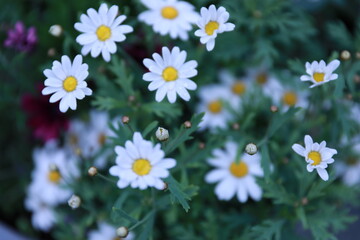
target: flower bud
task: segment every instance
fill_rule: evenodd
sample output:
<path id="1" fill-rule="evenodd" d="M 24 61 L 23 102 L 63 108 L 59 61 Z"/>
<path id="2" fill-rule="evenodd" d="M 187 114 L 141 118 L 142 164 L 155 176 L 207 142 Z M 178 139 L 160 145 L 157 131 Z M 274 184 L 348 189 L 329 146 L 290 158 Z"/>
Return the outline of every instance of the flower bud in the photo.
<path id="1" fill-rule="evenodd" d="M 274 113 L 278 111 L 278 107 L 273 105 L 272 105 L 270 109 L 272 113 L 273 112 Z"/>
<path id="2" fill-rule="evenodd" d="M 49 33 L 54 36 L 57 37 L 61 36 L 63 32 L 63 28 L 59 25 L 52 25 L 49 30 Z"/>
<path id="3" fill-rule="evenodd" d="M 56 49 L 55 48 L 51 48 L 47 50 L 49 51 L 47 53 L 49 57 L 54 57 L 56 54 Z"/>
<path id="4" fill-rule="evenodd" d="M 129 123 L 130 119 L 128 116 L 123 116 L 122 119 L 122 123 L 125 124 Z"/>
<path id="5" fill-rule="evenodd" d="M 81 203 L 81 200 L 79 196 L 73 194 L 69 200 L 68 201 L 68 205 L 73 209 L 75 209 L 79 207 Z"/>
<path id="6" fill-rule="evenodd" d="M 93 176 L 97 175 L 98 171 L 96 167 L 93 166 L 89 168 L 88 171 L 89 176 Z"/>
<path id="7" fill-rule="evenodd" d="M 168 140 L 169 137 L 169 133 L 167 129 L 160 127 L 159 126 L 155 134 L 157 139 L 160 141 L 164 141 Z"/>
<path id="8" fill-rule="evenodd" d="M 191 122 L 189 121 L 185 121 L 184 123 L 184 127 L 187 128 L 191 128 L 192 126 Z"/>
<path id="9" fill-rule="evenodd" d="M 204 142 L 200 142 L 198 146 L 199 149 L 204 149 L 206 146 Z"/>
<path id="10" fill-rule="evenodd" d="M 168 188 L 168 183 L 164 182 L 164 186 L 163 191 L 166 191 Z"/>
<path id="11" fill-rule="evenodd" d="M 351 57 L 351 55 L 349 51 L 345 50 L 341 52 L 340 57 L 342 60 L 349 60 Z"/>
<path id="12" fill-rule="evenodd" d="M 232 123 L 232 128 L 235 130 L 239 130 L 240 126 L 238 123 L 234 123 L 233 125 Z"/>
<path id="13" fill-rule="evenodd" d="M 121 238 L 126 238 L 129 232 L 127 227 L 123 226 L 122 226 L 120 227 L 116 230 L 116 232 L 117 236 Z"/>
<path id="14" fill-rule="evenodd" d="M 256 145 L 254 143 L 250 143 L 248 144 L 247 144 L 245 148 L 245 152 L 250 155 L 255 155 L 253 154 L 257 153 L 258 150 Z"/>

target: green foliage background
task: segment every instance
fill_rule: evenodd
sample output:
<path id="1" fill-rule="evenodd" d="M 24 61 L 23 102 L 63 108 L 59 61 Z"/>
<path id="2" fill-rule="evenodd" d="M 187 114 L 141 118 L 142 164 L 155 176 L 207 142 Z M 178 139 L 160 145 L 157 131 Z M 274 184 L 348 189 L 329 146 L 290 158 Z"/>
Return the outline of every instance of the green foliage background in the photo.
<path id="1" fill-rule="evenodd" d="M 336 234 L 357 218 L 348 214 L 348 207 L 359 203 L 359 187 L 346 187 L 337 179 L 330 165 L 330 181 L 324 182 L 315 175 L 307 172 L 303 161 L 291 149 L 291 145 L 302 140 L 304 135 L 309 133 L 317 139 L 324 139 L 339 152 L 335 159 L 340 161 L 347 158 L 349 146 L 341 147 L 339 143 L 343 135 L 351 137 L 360 132 L 359 124 L 350 119 L 349 109 L 342 103 L 351 96 L 352 101 L 359 102 L 359 85 L 353 79 L 360 70 L 360 22 L 358 1 L 322 1 L 248 0 L 211 1 L 199 0 L 192 3 L 197 10 L 212 3 L 225 6 L 230 13 L 230 19 L 236 26 L 236 30 L 217 37 L 215 50 L 209 54 L 191 32 L 188 43 L 156 35 L 150 27 L 138 21 L 136 16 L 146 8 L 137 0 L 105 1 L 118 5 L 122 13 L 129 16 L 125 23 L 134 26 L 135 32 L 128 35 L 125 42 L 118 44 L 118 52 L 108 64 L 100 58 L 94 59 L 88 56 L 84 58 L 90 67 L 89 81 L 95 93 L 90 99 L 80 102 L 77 112 L 65 113 L 70 117 L 77 115 L 85 115 L 90 106 L 107 111 L 113 116 L 128 115 L 131 120 L 130 125 L 148 139 L 156 140 L 153 133 L 158 125 L 168 128 L 172 138 L 162 146 L 167 155 L 175 158 L 178 164 L 167 181 L 169 189 L 163 192 L 152 190 L 141 191 L 132 189 L 119 190 L 114 183 L 87 176 L 87 168 L 92 165 L 90 159 L 82 170 L 82 177 L 73 186 L 75 193 L 82 197 L 84 209 L 72 211 L 65 205 L 59 208 L 60 223 L 50 235 L 56 239 L 84 239 L 88 230 L 99 220 L 108 220 L 118 226 L 124 225 L 135 231 L 138 239 L 304 239 L 295 229 L 302 228 L 309 231 L 313 239 L 336 239 Z M 1 87 L 0 92 L 0 121 L 1 131 L 0 200 L 1 220 L 8 222 L 25 234 L 47 239 L 51 236 L 32 230 L 29 213 L 23 208 L 23 200 L 33 166 L 31 156 L 32 149 L 42 144 L 31 140 L 25 114 L 20 107 L 20 98 L 24 93 L 35 92 L 36 85 L 44 81 L 42 71 L 63 55 L 75 56 L 82 48 L 74 41 L 78 34 L 72 26 L 89 7 L 98 9 L 100 1 L 13 0 L 0 2 L 0 41 L 6 38 L 6 29 L 18 20 L 22 20 L 28 26 L 36 26 L 40 42 L 33 54 L 22 54 L 10 49 L 0 48 Z M 342 61 L 337 81 L 311 90 L 311 103 L 315 109 L 319 109 L 325 101 L 330 101 L 332 107 L 327 110 L 316 111 L 292 108 L 286 113 L 270 112 L 271 100 L 259 94 L 245 96 L 244 111 L 232 122 L 240 125 L 239 129 L 230 128 L 214 134 L 195 131 L 202 115 L 194 115 L 194 104 L 197 100 L 196 93 L 192 92 L 192 100 L 188 102 L 179 101 L 172 105 L 165 101 L 156 104 L 153 94 L 148 92 L 146 82 L 142 81 L 142 75 L 146 70 L 132 52 L 139 50 L 148 58 L 160 46 L 176 46 L 188 51 L 188 59 L 195 59 L 199 62 L 198 75 L 193 80 L 200 86 L 218 81 L 216 76 L 219 69 L 225 67 L 239 75 L 244 74 L 247 68 L 264 65 L 283 82 L 291 85 L 304 71 L 304 63 L 308 61 L 339 58 L 340 51 L 347 50 L 353 55 L 350 60 Z M 222 147 L 228 136 L 243 146 L 249 142 L 258 143 L 266 178 L 257 180 L 264 192 L 263 201 L 241 204 L 234 199 L 228 202 L 218 201 L 213 192 L 214 186 L 204 183 L 204 176 L 210 169 L 205 160 L 209 157 L 213 149 Z M 133 135 L 127 127 L 119 125 L 116 137 L 108 148 L 123 144 Z M 64 35 L 59 38 L 49 35 L 48 28 L 59 23 L 64 29 Z M 300 111 L 305 111 L 307 121 L 300 124 L 293 116 Z M 186 130 L 182 123 L 191 119 L 193 126 Z M 57 50 L 55 56 L 47 56 L 50 48 Z M 129 96 L 135 96 L 135 101 L 129 101 Z"/>

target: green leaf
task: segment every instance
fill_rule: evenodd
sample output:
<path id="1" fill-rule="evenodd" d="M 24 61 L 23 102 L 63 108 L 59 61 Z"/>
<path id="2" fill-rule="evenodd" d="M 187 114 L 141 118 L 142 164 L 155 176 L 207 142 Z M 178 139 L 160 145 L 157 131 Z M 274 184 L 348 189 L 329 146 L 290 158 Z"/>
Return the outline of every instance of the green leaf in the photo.
<path id="1" fill-rule="evenodd" d="M 172 139 L 166 146 L 164 150 L 166 154 L 168 154 L 175 150 L 179 145 L 188 140 L 192 138 L 191 137 L 190 135 L 198 129 L 198 126 L 202 120 L 204 113 L 199 113 L 201 114 L 195 114 L 190 121 L 192 125 L 190 128 L 186 128 L 182 125 L 180 129 L 176 135 L 176 138 Z"/>
<path id="2" fill-rule="evenodd" d="M 134 218 L 127 213 L 123 210 L 122 209 L 124 202 L 126 201 L 129 194 L 128 192 L 124 192 L 117 200 L 112 208 L 111 215 L 111 219 L 115 222 L 117 222 L 122 218 L 127 220 L 133 224 L 135 224 L 139 221 L 138 220 Z"/>
<path id="3" fill-rule="evenodd" d="M 143 132 L 143 134 L 142 134 L 145 139 L 149 133 L 155 129 L 158 125 L 159 124 L 158 121 L 154 121 L 148 125 Z"/>
<path id="4" fill-rule="evenodd" d="M 150 238 L 154 223 L 154 211 L 152 211 L 144 218 L 145 222 L 143 225 L 142 231 L 140 233 L 136 239 L 139 240 L 146 240 L 150 239 Z"/>
<path id="5" fill-rule="evenodd" d="M 115 81 L 117 84 L 121 86 L 126 95 L 133 95 L 134 93 L 133 87 L 132 86 L 133 80 L 133 76 L 128 74 L 126 70 L 127 69 L 126 65 L 124 61 L 120 61 L 118 57 L 115 55 L 114 57 L 113 55 L 112 63 L 109 68 L 117 77 Z"/>
<path id="6" fill-rule="evenodd" d="M 264 221 L 260 224 L 251 228 L 251 235 L 252 235 L 254 239 L 261 240 L 273 240 L 271 239 L 280 240 L 281 238 L 281 231 L 283 226 L 285 222 L 285 220 L 275 220 L 271 219 L 273 220 L 266 220 Z"/>
<path id="7" fill-rule="evenodd" d="M 95 100 L 92 103 L 93 105 L 101 110 L 109 110 L 114 109 L 127 107 L 127 105 L 125 102 L 117 100 L 113 98 L 109 97 L 105 97 L 97 96 Z"/>
<path id="8" fill-rule="evenodd" d="M 261 147 L 261 167 L 263 168 L 264 172 L 264 176 L 267 183 L 270 177 L 270 169 L 271 163 L 270 159 L 269 152 L 267 144 L 266 144 Z"/>
<path id="9" fill-rule="evenodd" d="M 189 203 L 188 205 L 188 200 L 191 200 L 191 197 L 186 192 L 181 189 L 182 188 L 179 182 L 177 182 L 171 175 L 165 179 L 163 180 L 168 184 L 168 188 L 171 194 L 171 201 L 172 203 L 176 202 L 176 201 L 180 203 L 186 212 L 188 212 L 190 208 Z M 190 194 L 193 194 L 193 189 L 191 190 L 190 188 Z"/>
<path id="10" fill-rule="evenodd" d="M 172 104 L 164 102 L 150 102 L 152 103 L 148 103 L 144 104 L 141 106 L 143 110 L 149 113 L 153 113 L 157 116 L 161 118 L 170 118 L 174 119 L 178 117 L 182 113 L 181 110 L 180 106 L 177 104 Z"/>

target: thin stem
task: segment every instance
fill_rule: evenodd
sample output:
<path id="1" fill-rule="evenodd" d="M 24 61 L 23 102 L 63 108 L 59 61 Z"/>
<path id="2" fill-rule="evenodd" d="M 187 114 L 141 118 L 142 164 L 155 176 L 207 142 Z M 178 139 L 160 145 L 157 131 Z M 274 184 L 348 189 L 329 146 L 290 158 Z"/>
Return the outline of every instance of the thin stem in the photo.
<path id="1" fill-rule="evenodd" d="M 134 230 L 134 229 L 142 224 L 147 221 L 150 217 L 154 215 L 155 211 L 154 209 L 148 213 L 144 218 L 136 223 L 127 230 L 131 231 Z"/>
<path id="2" fill-rule="evenodd" d="M 109 178 L 105 176 L 100 173 L 98 173 L 95 175 L 105 180 L 106 181 L 113 183 L 117 184 L 116 183 L 116 181 L 114 181 Z"/>

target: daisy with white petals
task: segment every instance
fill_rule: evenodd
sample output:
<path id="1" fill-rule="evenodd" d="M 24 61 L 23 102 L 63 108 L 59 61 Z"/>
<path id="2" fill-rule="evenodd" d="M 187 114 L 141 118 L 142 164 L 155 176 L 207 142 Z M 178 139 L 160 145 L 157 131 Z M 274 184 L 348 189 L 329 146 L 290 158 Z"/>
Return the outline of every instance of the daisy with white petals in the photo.
<path id="1" fill-rule="evenodd" d="M 337 154 L 337 151 L 334 149 L 326 147 L 326 141 L 322 141 L 321 144 L 314 142 L 310 135 L 306 135 L 304 139 L 305 144 L 305 148 L 298 144 L 293 144 L 292 149 L 298 154 L 304 157 L 306 162 L 308 163 L 307 167 L 307 171 L 312 172 L 315 168 L 321 178 L 325 181 L 329 180 L 329 176 L 326 170 L 329 164 L 334 163 L 333 155 Z"/>
<path id="2" fill-rule="evenodd" d="M 175 103 L 178 94 L 183 100 L 188 101 L 190 100 L 190 96 L 187 90 L 195 90 L 197 87 L 196 83 L 189 79 L 197 75 L 197 61 L 193 60 L 185 62 L 187 54 L 186 51 L 180 51 L 179 47 L 174 47 L 171 51 L 166 47 L 162 47 L 162 57 L 157 52 L 152 55 L 154 60 L 146 58 L 143 62 L 146 67 L 151 71 L 143 75 L 143 80 L 151 82 L 147 88 L 151 91 L 157 90 L 155 98 L 157 102 L 162 101 L 166 95 L 170 103 Z"/>
<path id="3" fill-rule="evenodd" d="M 208 9 L 204 7 L 201 8 L 201 17 L 197 24 L 199 28 L 195 33 L 196 36 L 200 37 L 200 43 L 205 44 L 208 51 L 212 51 L 215 45 L 215 39 L 218 34 L 225 32 L 233 31 L 236 26 L 232 23 L 227 23 L 229 18 L 229 14 L 224 7 L 220 7 L 217 9 L 213 4 Z"/>
<path id="4" fill-rule="evenodd" d="M 77 109 L 77 104 L 76 99 L 80 100 L 87 96 L 92 95 L 92 90 L 87 87 L 87 83 L 85 80 L 88 75 L 88 66 L 86 63 L 82 63 L 82 55 L 77 55 L 72 63 L 68 56 L 63 55 L 61 59 L 61 63 L 58 61 L 54 61 L 53 64 L 52 69 L 45 69 L 44 74 L 47 78 L 44 83 L 46 87 L 42 90 L 42 94 L 45 95 L 53 94 L 50 98 L 50 102 L 52 103 L 60 100 L 60 112 L 66 112 L 69 107 L 73 110 Z"/>
<path id="5" fill-rule="evenodd" d="M 144 22 L 149 25 L 152 25 L 154 31 L 163 35 L 170 34 L 170 37 L 174 39 L 179 37 L 183 40 L 188 40 L 188 33 L 192 28 L 192 24 L 196 23 L 200 17 L 198 13 L 194 11 L 194 6 L 189 3 L 184 1 L 170 0 L 140 0 L 149 10 L 144 12 L 139 15 L 139 20 Z"/>
<path id="6" fill-rule="evenodd" d="M 133 188 L 138 188 L 142 190 L 146 189 L 148 187 L 154 187 L 160 190 L 164 189 L 164 183 L 161 179 L 169 176 L 169 172 L 168 169 L 172 168 L 176 165 L 176 161 L 171 158 L 164 158 L 165 154 L 161 149 L 161 145 L 159 143 L 154 146 L 152 142 L 144 140 L 139 132 L 134 132 L 133 141 L 126 141 L 125 148 L 120 146 L 116 146 L 115 151 L 117 154 L 116 165 L 111 167 L 109 171 L 111 175 L 119 177 L 119 180 L 117 184 L 119 188 L 124 188 L 130 185 Z"/>
<path id="7" fill-rule="evenodd" d="M 101 222 L 98 224 L 99 228 L 97 230 L 93 230 L 89 232 L 88 236 L 88 240 L 131 240 L 135 238 L 134 233 L 130 232 L 129 233 L 126 238 L 121 238 L 117 236 L 116 229 L 114 226 L 109 224 L 105 222 Z"/>
<path id="8" fill-rule="evenodd" d="M 319 61 L 321 62 L 314 61 L 310 64 L 309 62 L 306 62 L 305 67 L 306 67 L 306 71 L 308 75 L 302 75 L 300 79 L 302 80 L 300 81 L 310 81 L 314 84 L 309 87 L 312 88 L 330 81 L 335 80 L 338 78 L 338 74 L 334 74 L 333 72 L 337 69 L 340 64 L 340 61 L 335 59 L 335 60 L 331 61 L 327 66 L 324 60 Z"/>
<path id="9" fill-rule="evenodd" d="M 87 10 L 87 15 L 83 13 L 80 17 L 80 23 L 75 23 L 74 28 L 82 33 L 76 39 L 77 42 L 83 46 L 81 53 L 86 56 L 90 51 L 92 57 L 95 58 L 101 53 L 104 60 L 108 62 L 111 59 L 110 54 L 114 54 L 117 49 L 115 42 L 123 42 L 126 38 L 125 34 L 133 32 L 133 28 L 128 25 L 120 25 L 126 19 L 126 15 L 121 15 L 117 17 L 118 11 L 118 6 L 112 5 L 109 10 L 108 7 L 104 2 L 99 8 L 98 13 L 95 9 L 91 8 Z"/>
<path id="10" fill-rule="evenodd" d="M 255 177 L 263 177 L 263 171 L 260 165 L 260 155 L 257 153 L 253 155 L 243 154 L 240 159 L 236 159 L 238 145 L 233 142 L 227 142 L 225 146 L 225 150 L 220 149 L 216 149 L 211 153 L 214 157 L 209 159 L 208 163 L 217 168 L 209 172 L 205 177 L 205 181 L 208 183 L 214 183 L 219 182 L 215 189 L 215 193 L 220 200 L 230 200 L 235 195 L 237 195 L 238 200 L 243 203 L 248 200 L 248 196 L 257 201 L 261 200 L 262 190 L 256 182 Z"/>

